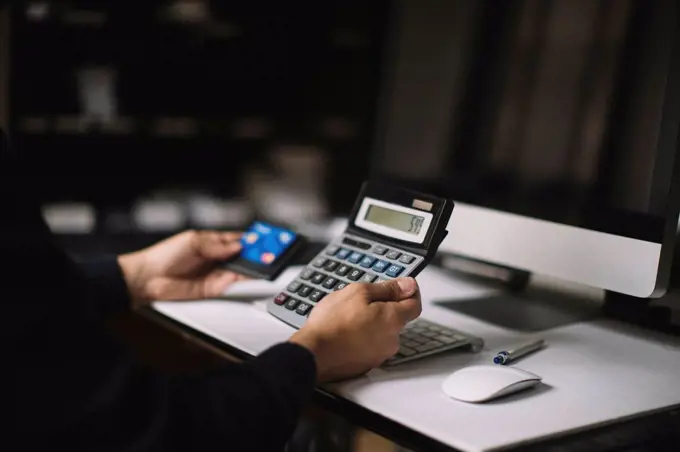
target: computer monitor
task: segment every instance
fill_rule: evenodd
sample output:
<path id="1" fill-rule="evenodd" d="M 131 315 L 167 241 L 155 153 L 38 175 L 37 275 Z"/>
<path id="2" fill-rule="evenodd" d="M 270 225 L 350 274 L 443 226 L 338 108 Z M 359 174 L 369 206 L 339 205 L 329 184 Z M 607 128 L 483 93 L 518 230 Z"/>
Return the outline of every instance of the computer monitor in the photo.
<path id="1" fill-rule="evenodd" d="M 373 176 L 406 181 L 420 189 L 437 189 L 457 202 L 441 250 L 473 259 L 550 276 L 636 297 L 658 297 L 666 292 L 678 220 L 677 139 L 680 114 L 680 79 L 678 45 L 678 2 L 674 0 L 647 1 L 529 0 L 507 2 L 467 0 L 395 1 L 388 60 L 381 98 Z"/>

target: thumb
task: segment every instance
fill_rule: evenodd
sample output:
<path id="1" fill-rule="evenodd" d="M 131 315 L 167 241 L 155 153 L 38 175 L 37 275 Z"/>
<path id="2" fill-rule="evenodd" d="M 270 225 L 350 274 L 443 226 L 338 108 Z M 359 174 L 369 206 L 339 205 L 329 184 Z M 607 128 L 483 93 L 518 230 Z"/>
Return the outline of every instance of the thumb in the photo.
<path id="1" fill-rule="evenodd" d="M 200 231 L 194 237 L 194 247 L 203 258 L 215 261 L 227 259 L 239 253 L 241 249 L 241 244 L 239 240 L 241 234 L 235 233 L 222 233 L 211 231 Z"/>
<path id="2" fill-rule="evenodd" d="M 373 284 L 368 284 L 366 285 L 368 293 L 369 301 L 398 301 L 406 299 L 412 296 L 416 293 L 418 288 L 417 283 L 413 277 L 405 277 Z"/>
<path id="3" fill-rule="evenodd" d="M 220 297 L 229 286 L 241 279 L 238 275 L 232 272 L 219 269 L 210 273 L 201 281 L 199 281 L 196 287 L 196 292 L 200 293 L 195 297 L 200 299 L 205 298 L 213 298 Z"/>

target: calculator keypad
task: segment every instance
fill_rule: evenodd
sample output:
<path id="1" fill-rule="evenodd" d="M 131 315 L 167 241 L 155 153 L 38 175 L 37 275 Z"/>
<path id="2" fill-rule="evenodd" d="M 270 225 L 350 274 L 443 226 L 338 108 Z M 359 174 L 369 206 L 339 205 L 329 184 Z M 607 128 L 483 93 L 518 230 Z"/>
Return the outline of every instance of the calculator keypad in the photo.
<path id="1" fill-rule="evenodd" d="M 370 283 L 384 281 L 397 277 L 407 275 L 422 261 L 422 257 L 415 255 L 364 239 L 346 234 L 328 246 L 311 261 L 286 288 L 287 289 L 274 299 L 274 304 L 280 306 L 282 319 L 296 326 L 301 326 L 316 303 L 322 302 L 329 293 L 343 289 L 351 283 Z"/>

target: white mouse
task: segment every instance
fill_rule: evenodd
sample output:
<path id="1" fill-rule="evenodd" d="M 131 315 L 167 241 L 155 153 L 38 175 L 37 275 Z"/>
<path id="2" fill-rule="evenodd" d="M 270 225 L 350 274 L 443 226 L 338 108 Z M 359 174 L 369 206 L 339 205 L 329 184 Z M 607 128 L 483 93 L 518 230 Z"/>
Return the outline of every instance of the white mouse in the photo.
<path id="1" fill-rule="evenodd" d="M 477 365 L 464 368 L 455 372 L 445 379 L 442 385 L 443 392 L 450 397 L 461 401 L 478 403 L 488 401 L 535 386 L 542 380 L 539 376 L 517 368 L 495 364 L 493 365 Z"/>

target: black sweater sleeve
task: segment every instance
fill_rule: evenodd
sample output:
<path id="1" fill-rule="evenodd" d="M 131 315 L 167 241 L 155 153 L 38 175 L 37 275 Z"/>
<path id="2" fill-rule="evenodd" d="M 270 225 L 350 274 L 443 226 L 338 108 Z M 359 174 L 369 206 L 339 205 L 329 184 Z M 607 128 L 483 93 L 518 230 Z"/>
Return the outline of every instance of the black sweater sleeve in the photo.
<path id="1" fill-rule="evenodd" d="M 0 272 L 2 318 L 1 349 L 6 369 L 0 376 L 0 397 L 13 414 L 13 432 L 24 439 L 31 438 L 71 450 L 115 450 L 111 445 L 121 443 L 120 450 L 129 450 L 132 444 L 162 444 L 165 450 L 282 450 L 287 439 L 292 433 L 303 406 L 310 400 L 316 380 L 316 367 L 313 355 L 308 350 L 290 343 L 276 345 L 249 362 L 239 365 L 230 364 L 201 377 L 177 378 L 151 373 L 129 360 L 130 356 L 114 338 L 106 333 L 104 320 L 112 312 L 128 309 L 130 297 L 115 256 L 77 264 L 57 244 L 42 218 L 32 190 L 38 188 L 28 183 L 6 148 L 0 150 L 0 251 L 5 264 Z"/>

